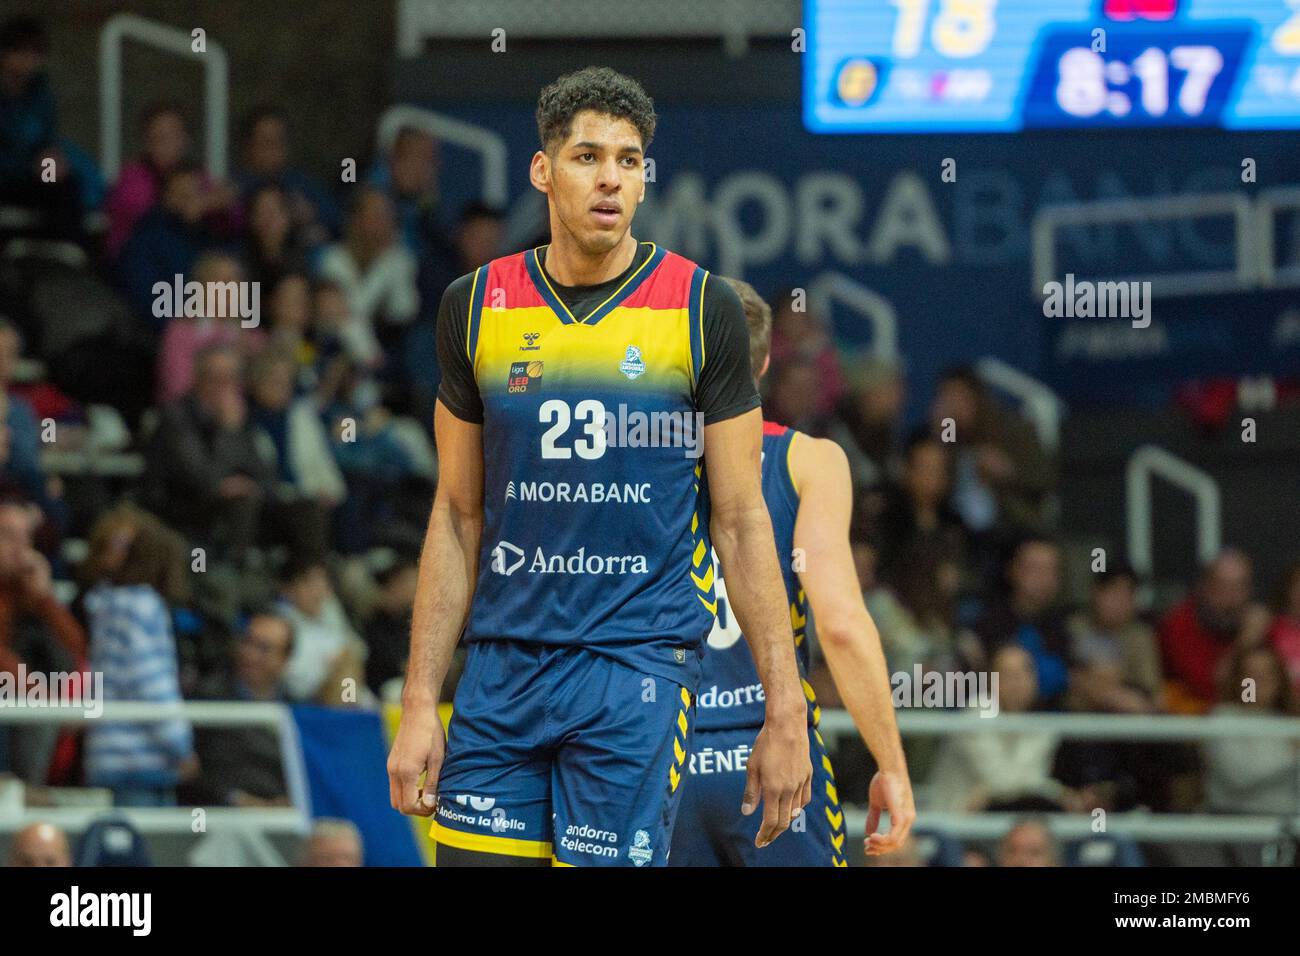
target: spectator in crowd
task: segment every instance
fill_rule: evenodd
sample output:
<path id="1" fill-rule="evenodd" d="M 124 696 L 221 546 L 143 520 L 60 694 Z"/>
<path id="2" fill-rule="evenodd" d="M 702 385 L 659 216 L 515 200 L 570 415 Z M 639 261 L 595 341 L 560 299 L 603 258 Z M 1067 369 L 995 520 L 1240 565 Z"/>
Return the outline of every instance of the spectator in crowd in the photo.
<path id="1" fill-rule="evenodd" d="M 335 457 L 347 483 L 347 496 L 336 514 L 334 543 L 342 553 L 355 554 L 375 546 L 420 547 L 424 536 L 420 526 L 427 520 L 427 499 L 436 475 L 436 458 L 426 429 L 406 416 L 396 416 L 380 400 L 379 388 L 368 370 L 355 362 L 333 363 L 322 381 L 320 396 L 333 396 L 324 410 Z"/>
<path id="2" fill-rule="evenodd" d="M 1138 582 L 1133 570 L 1120 561 L 1095 575 L 1089 606 L 1071 616 L 1066 623 L 1070 641 L 1070 683 L 1062 704 L 1073 711 L 1134 714 L 1157 713 L 1163 709 L 1163 680 L 1158 646 L 1153 629 L 1138 617 L 1136 597 Z M 1069 785 L 1092 788 L 1101 807 L 1120 810 L 1140 805 L 1163 805 L 1168 781 L 1194 763 L 1194 752 L 1177 744 L 1083 740 L 1065 741 L 1056 762 L 1057 777 Z"/>
<path id="3" fill-rule="evenodd" d="M 49 562 L 33 547 L 33 533 L 41 517 L 35 507 L 18 498 L 0 499 L 0 672 L 16 677 L 24 666 L 28 672 L 53 673 L 82 671 L 88 645 L 80 624 L 54 594 Z M 43 784 L 58 738 L 58 728 L 51 725 L 36 724 L 0 728 L 0 770 L 9 769 L 33 785 Z"/>
<path id="4" fill-rule="evenodd" d="M 306 269 L 307 259 L 299 242 L 291 213 L 289 197 L 277 185 L 262 185 L 248 196 L 248 221 L 244 244 L 244 259 L 247 263 L 250 280 L 259 283 L 264 294 L 269 294 L 282 277 L 293 272 L 301 272 Z"/>
<path id="5" fill-rule="evenodd" d="M 951 486 L 950 459 L 944 445 L 923 431 L 914 436 L 907 445 L 901 481 L 884 485 L 882 506 L 877 520 L 881 543 L 881 577 L 894 585 L 910 576 L 910 565 L 939 558 L 960 565 L 963 551 L 963 529 L 960 519 L 949 503 Z"/>
<path id="6" fill-rule="evenodd" d="M 1127 565 L 1117 564 L 1095 576 L 1090 607 L 1071 616 L 1067 623 L 1071 641 L 1071 655 L 1074 666 L 1070 679 L 1069 706 L 1073 710 L 1119 713 L 1152 713 L 1162 710 L 1163 679 L 1158 646 L 1153 629 L 1138 617 L 1136 596 L 1138 581 L 1135 572 Z"/>
<path id="7" fill-rule="evenodd" d="M 291 165 L 287 121 L 283 111 L 273 107 L 259 107 L 244 119 L 240 130 L 241 166 L 237 179 L 245 204 L 263 185 L 277 187 L 287 197 L 290 217 L 294 229 L 307 247 L 320 246 L 339 233 L 340 223 L 338 204 L 326 188 L 312 177 Z"/>
<path id="8" fill-rule="evenodd" d="M 893 480 L 899 471 L 897 442 L 906 392 L 904 377 L 898 360 L 864 354 L 848 362 L 852 382 L 839 402 L 827 435 L 841 445 L 849 459 L 854 487 L 864 489 Z"/>
<path id="9" fill-rule="evenodd" d="M 471 202 L 462 211 L 455 230 L 453 255 L 449 257 L 425 255 L 420 262 L 418 277 L 420 316 L 405 336 L 402 348 L 402 376 L 410 387 L 409 403 L 413 414 L 431 430 L 437 391 L 441 376 L 436 353 L 436 314 L 446 287 L 457 278 L 502 255 L 505 238 L 505 219 L 500 210 L 481 202 Z"/>
<path id="10" fill-rule="evenodd" d="M 92 670 L 102 674 L 105 701 L 143 701 L 163 704 L 180 702 L 179 667 L 170 609 L 188 596 L 186 548 L 179 536 L 151 514 L 139 514 L 120 566 L 91 589 L 84 599 L 89 619 Z M 175 806 L 177 783 L 197 772 L 189 721 L 178 718 L 160 722 L 136 724 L 98 723 L 86 732 L 86 773 L 88 785 L 111 788 L 116 806 Z"/>
<path id="11" fill-rule="evenodd" d="M 336 706 L 360 701 L 360 695 L 347 695 L 347 689 L 360 689 L 364 680 L 365 646 L 353 629 L 334 590 L 325 563 L 319 560 L 293 559 L 284 569 L 276 610 L 291 623 L 296 638 L 285 676 L 286 689 L 290 700 Z"/>
<path id="12" fill-rule="evenodd" d="M 1167 706 L 1175 712 L 1198 713 L 1207 710 L 1217 698 L 1218 668 L 1235 646 L 1251 647 L 1266 641 L 1269 624 L 1268 611 L 1253 600 L 1253 569 L 1251 560 L 1239 550 L 1229 548 L 1220 553 L 1203 570 L 1193 593 L 1168 611 L 1158 627 L 1166 674 L 1169 680 Z"/>
<path id="13" fill-rule="evenodd" d="M 972 369 L 964 367 L 947 371 L 940 380 L 930 411 L 930 427 L 937 438 L 955 448 L 953 505 L 966 528 L 980 537 L 987 561 L 1007 542 L 1024 533 L 1042 533 L 1047 530 L 1045 506 L 1056 481 L 1054 461 L 1042 446 L 1030 424 L 995 400 Z"/>
<path id="14" fill-rule="evenodd" d="M 420 263 L 419 287 L 422 321 L 428 323 L 434 320 L 443 292 L 451 282 L 498 257 L 504 252 L 505 218 L 501 210 L 482 202 L 474 201 L 466 205 L 460 213 L 454 230 L 450 255 L 431 258 L 426 256 Z"/>
<path id="15" fill-rule="evenodd" d="M 312 312 L 309 338 L 314 347 L 315 370 L 318 383 L 318 398 L 323 408 L 334 401 L 344 378 L 352 374 L 354 365 L 364 371 L 370 366 L 361 366 L 352 359 L 344 342 L 345 331 L 351 323 L 351 313 L 346 292 L 341 284 L 328 279 L 316 279 L 312 286 Z"/>
<path id="16" fill-rule="evenodd" d="M 3 478 L 22 489 L 24 496 L 39 504 L 44 504 L 47 494 L 46 480 L 39 458 L 40 432 L 36 416 L 31 406 L 24 398 L 9 391 L 21 353 L 21 337 L 16 327 L 0 317 L 0 409 L 4 413 L 0 417 L 7 432 L 7 456 L 3 464 Z"/>
<path id="17" fill-rule="evenodd" d="M 285 783 L 279 737 L 273 728 L 252 725 L 245 727 L 199 727 L 195 733 L 195 747 L 201 773 L 184 794 L 187 803 L 247 807 L 287 806 L 289 802 Z M 230 671 L 213 675 L 200 686 L 198 697 L 208 700 L 278 702 L 286 701 L 285 674 L 294 643 L 293 628 L 285 618 L 272 612 L 259 612 L 250 616 L 233 650 L 233 665 Z"/>
<path id="18" fill-rule="evenodd" d="M 319 268 L 320 277 L 339 283 L 347 296 L 350 314 L 348 323 L 341 333 L 344 343 L 355 360 L 373 367 L 384 364 L 384 346 L 393 346 L 402 330 L 416 317 L 419 303 L 416 281 L 416 258 L 399 242 L 390 201 L 378 190 L 364 189 L 357 193 L 350 212 L 344 241 L 330 246 L 324 251 Z"/>
<path id="19" fill-rule="evenodd" d="M 1017 544 L 1006 569 L 1007 593 L 980 617 L 974 628 L 987 656 L 991 658 L 997 649 L 1008 644 L 1019 646 L 1030 654 L 1035 666 L 1037 686 L 1045 702 L 1054 703 L 1066 690 L 1069 676 L 1070 640 L 1065 624 L 1065 616 L 1057 606 L 1061 577 L 1059 548 L 1053 540 L 1039 537 L 1027 537 Z"/>
<path id="20" fill-rule="evenodd" d="M 404 677 L 409 646 L 411 618 L 416 592 L 418 564 L 412 557 L 401 557 L 377 576 L 380 592 L 377 604 L 366 623 L 364 634 L 368 650 L 366 662 L 366 681 L 377 697 L 382 697 L 382 688 L 386 682 Z"/>
<path id="21" fill-rule="evenodd" d="M 877 550 L 867 539 L 857 538 L 850 543 L 864 602 L 879 632 L 890 673 L 904 672 L 910 675 L 915 665 L 927 661 L 932 651 L 928 636 L 907 608 L 902 605 L 891 589 L 881 584 L 879 580 Z"/>
<path id="22" fill-rule="evenodd" d="M 117 257 L 123 250 L 135 229 L 163 195 L 164 187 L 173 173 L 187 167 L 195 171 L 194 213 L 198 220 L 205 220 L 220 232 L 231 233 L 236 221 L 234 191 L 229 185 L 213 180 L 197 166 L 189 163 L 191 141 L 182 109 L 177 104 L 161 103 L 147 108 L 141 120 L 142 156 L 124 166 L 104 205 L 110 224 L 104 245 L 110 257 Z"/>
<path id="23" fill-rule="evenodd" d="M 240 562 L 256 538 L 263 503 L 268 497 L 275 470 L 249 417 L 242 378 L 243 364 L 239 352 L 227 344 L 202 347 L 195 359 L 195 385 L 189 394 L 162 409 L 159 423 L 146 452 L 146 499 L 167 521 L 195 542 L 218 550 L 218 556 Z"/>
<path id="24" fill-rule="evenodd" d="M 251 394 L 250 421 L 265 435 L 273 449 L 276 472 L 275 495 L 280 507 L 293 513 L 287 520 L 298 530 L 295 539 L 301 549 L 314 554 L 324 554 L 328 549 L 328 516 L 346 495 L 346 484 L 333 456 L 329 439 L 313 399 L 294 397 L 294 385 L 298 366 L 294 354 L 284 347 L 269 346 L 252 360 L 250 378 Z"/>
<path id="25" fill-rule="evenodd" d="M 118 267 L 118 279 L 129 303 L 135 312 L 155 329 L 161 329 L 171 317 L 169 309 L 159 306 L 154 289 L 157 283 L 165 283 L 170 289 L 179 275 L 182 282 L 187 281 L 200 254 L 218 241 L 205 222 L 210 206 L 204 193 L 201 171 L 191 162 L 181 162 L 168 172 L 161 188 L 161 200 L 141 217 L 122 247 Z"/>
<path id="26" fill-rule="evenodd" d="M 203 348 L 215 345 L 234 345 L 246 356 L 254 355 L 266 342 L 266 334 L 259 326 L 244 326 L 245 319 L 239 314 L 238 299 L 232 298 L 245 275 L 239 261 L 228 253 L 213 251 L 201 255 L 195 264 L 193 278 L 205 288 L 224 290 L 210 299 L 218 315 L 176 316 L 168 320 L 159 348 L 157 401 L 163 405 L 177 400 L 190 390 L 195 376 L 196 357 Z M 210 298 L 205 293 L 205 307 Z"/>
<path id="27" fill-rule="evenodd" d="M 1275 616 L 1268 632 L 1269 641 L 1285 663 L 1292 687 L 1300 694 L 1300 562 L 1296 562 L 1287 569 L 1282 577 L 1275 606 Z"/>
<path id="28" fill-rule="evenodd" d="M 124 563 L 130 546 L 142 517 L 146 513 L 131 501 L 123 501 L 99 513 L 87 536 L 87 554 L 76 570 L 76 578 L 82 591 L 73 607 L 84 620 L 83 595 L 101 581 L 116 575 Z"/>
<path id="29" fill-rule="evenodd" d="M 7 866 L 15 868 L 68 867 L 72 865 L 71 849 L 66 834 L 54 824 L 38 821 L 21 829 L 15 834 L 9 849 Z"/>
<path id="30" fill-rule="evenodd" d="M 983 658 L 983 650 L 978 638 L 970 630 L 957 627 L 957 607 L 962 574 L 961 567 L 953 557 L 934 552 L 919 555 L 896 570 L 892 591 L 925 637 L 927 649 L 925 663 L 928 668 L 944 672 L 956 669 L 969 669 Z"/>
<path id="31" fill-rule="evenodd" d="M 1216 737 L 1206 740 L 1203 749 L 1205 773 L 1205 809 L 1218 813 L 1292 816 L 1300 812 L 1300 756 L 1295 739 L 1245 735 L 1238 737 Z M 1282 660 L 1271 647 L 1234 645 L 1226 660 L 1215 715 L 1297 717 L 1296 699 Z"/>
<path id="32" fill-rule="evenodd" d="M 360 832 L 354 824 L 347 820 L 326 818 L 315 820 L 312 831 L 303 848 L 301 865 L 308 867 L 359 867 L 363 865 L 363 844 Z"/>
<path id="33" fill-rule="evenodd" d="M 839 359 L 831 335 L 822 318 L 808 310 L 805 290 L 790 290 L 779 295 L 773 305 L 773 312 L 770 360 L 774 377 L 786 364 L 809 364 L 814 371 L 809 381 L 812 387 L 811 417 L 822 420 L 832 416 L 845 390 Z M 795 422 L 781 419 L 783 423 L 798 427 Z"/>
<path id="34" fill-rule="evenodd" d="M 62 238 L 77 238 L 80 234 L 81 196 L 76 172 L 58 142 L 55 102 L 45 67 L 50 42 L 40 21 L 29 17 L 13 17 L 0 24 L 0 203 L 41 211 L 49 217 L 48 232 Z"/>
<path id="35" fill-rule="evenodd" d="M 943 740 L 930 780 L 932 810 L 952 812 L 1083 809 L 1086 795 L 1070 790 L 1052 776 L 1053 762 L 1061 739 L 1052 731 L 1000 732 L 991 730 L 956 734 Z M 1023 713 L 1033 710 L 1038 691 L 1033 660 L 1027 651 L 1015 645 L 1004 645 L 993 654 L 989 670 L 999 676 L 996 685 L 999 713 Z M 981 719 L 975 709 L 966 712 L 973 721 Z"/>
<path id="36" fill-rule="evenodd" d="M 1045 819 L 1033 815 L 1020 818 L 1014 822 L 1001 841 L 998 848 L 998 866 L 1003 867 L 1058 867 L 1062 865 L 1059 845 L 1050 830 Z"/>
<path id="37" fill-rule="evenodd" d="M 819 414 L 817 395 L 818 370 L 815 364 L 806 360 L 795 358 L 778 365 L 773 362 L 768 396 L 764 402 L 765 413 L 770 419 L 815 436 L 822 436 L 829 422 Z"/>
<path id="38" fill-rule="evenodd" d="M 398 226 L 399 239 L 418 263 L 429 256 L 452 259 L 451 251 L 443 230 L 439 180 L 440 157 L 438 141 L 422 130 L 412 127 L 404 127 L 398 132 L 387 158 L 376 165 L 369 178 L 369 184 L 387 195 L 393 203 Z"/>
<path id="39" fill-rule="evenodd" d="M 313 394 L 319 382 L 318 360 L 322 352 L 314 338 L 313 294 L 311 280 L 303 272 L 290 272 L 283 275 L 269 291 L 268 341 L 274 346 L 287 349 L 293 358 L 295 367 L 294 379 L 295 392 L 300 395 Z"/>

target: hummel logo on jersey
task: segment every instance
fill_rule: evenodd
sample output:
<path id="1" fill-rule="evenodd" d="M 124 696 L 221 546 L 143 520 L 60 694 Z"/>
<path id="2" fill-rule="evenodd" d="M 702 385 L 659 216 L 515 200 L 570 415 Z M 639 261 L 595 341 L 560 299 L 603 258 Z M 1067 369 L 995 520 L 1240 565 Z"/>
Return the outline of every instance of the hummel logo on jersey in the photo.
<path id="1" fill-rule="evenodd" d="M 646 365 L 642 358 L 641 351 L 637 346 L 629 345 L 624 359 L 619 366 L 619 370 L 630 380 L 634 380 L 646 371 Z"/>
<path id="2" fill-rule="evenodd" d="M 536 344 L 540 337 L 540 332 L 527 332 L 522 335 L 525 344 L 519 347 L 519 351 L 525 351 L 540 350 L 540 346 Z"/>
<path id="3" fill-rule="evenodd" d="M 516 546 L 506 541 L 502 541 L 492 550 L 491 570 L 509 577 L 522 565 L 524 558 L 524 552 Z"/>

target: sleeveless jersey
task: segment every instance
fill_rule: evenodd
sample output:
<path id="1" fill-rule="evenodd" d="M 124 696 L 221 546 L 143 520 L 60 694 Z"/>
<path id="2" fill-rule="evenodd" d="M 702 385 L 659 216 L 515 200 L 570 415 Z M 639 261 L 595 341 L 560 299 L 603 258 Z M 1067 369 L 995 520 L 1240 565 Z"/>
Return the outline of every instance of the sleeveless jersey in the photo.
<path id="1" fill-rule="evenodd" d="M 765 717 L 764 693 L 752 655 L 726 599 L 725 566 L 716 565 L 717 618 L 708 637 L 697 704 L 697 728 L 701 731 L 761 727 Z M 806 638 L 807 604 L 796 573 L 801 564 L 794 553 L 794 531 L 800 497 L 792 476 L 789 457 L 796 430 L 765 421 L 762 462 L 762 490 L 772 522 L 794 636 L 797 661 L 812 721 L 818 716 L 806 678 L 810 661 L 809 647 Z"/>
<path id="2" fill-rule="evenodd" d="M 685 258 L 656 247 L 642 265 L 587 316 L 574 316 L 555 293 L 534 249 L 495 260 L 473 274 L 465 349 L 483 401 L 484 521 L 477 584 L 465 636 L 467 641 L 506 640 L 584 646 L 693 688 L 699 672 L 699 650 L 716 612 L 701 416 L 697 415 L 696 388 L 705 357 L 702 305 L 708 273 Z"/>

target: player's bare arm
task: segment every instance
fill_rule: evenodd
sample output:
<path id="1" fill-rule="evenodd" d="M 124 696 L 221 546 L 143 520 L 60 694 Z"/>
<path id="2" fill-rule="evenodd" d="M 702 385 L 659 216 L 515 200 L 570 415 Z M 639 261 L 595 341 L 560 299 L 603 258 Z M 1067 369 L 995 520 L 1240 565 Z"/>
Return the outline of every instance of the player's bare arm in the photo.
<path id="1" fill-rule="evenodd" d="M 403 813 L 427 816 L 433 813 L 438 777 L 445 750 L 445 736 L 437 710 L 440 690 L 466 619 L 475 585 L 483 515 L 483 471 L 482 426 L 456 418 L 440 400 L 436 405 L 435 422 L 440 472 L 436 493 L 419 563 L 417 591 L 413 605 L 409 663 L 403 693 L 400 725 L 387 763 L 391 805 Z"/>
<path id="2" fill-rule="evenodd" d="M 804 554 L 804 569 L 799 575 L 816 623 L 818 640 L 844 704 L 879 768 L 870 785 L 865 851 L 869 856 L 890 852 L 902 845 L 915 819 L 913 794 L 890 695 L 889 675 L 878 631 L 861 597 L 848 536 L 852 504 L 852 486 L 848 462 L 842 449 L 832 441 L 797 435 L 791 450 L 792 469 L 802 502 L 795 525 L 794 544 Z M 890 830 L 886 833 L 875 833 L 882 811 L 889 812 Z"/>
<path id="3" fill-rule="evenodd" d="M 787 829 L 796 812 L 811 800 L 811 771 L 807 733 L 807 705 L 798 674 L 793 639 L 770 519 L 762 494 L 760 460 L 762 445 L 761 411 L 756 409 L 704 428 L 704 448 L 712 511 L 709 531 L 723 566 L 728 569 L 728 598 L 748 643 L 766 695 L 766 717 L 748 764 L 748 776 L 742 811 L 748 816 L 762 801 L 764 818 L 755 841 L 762 848 Z"/>

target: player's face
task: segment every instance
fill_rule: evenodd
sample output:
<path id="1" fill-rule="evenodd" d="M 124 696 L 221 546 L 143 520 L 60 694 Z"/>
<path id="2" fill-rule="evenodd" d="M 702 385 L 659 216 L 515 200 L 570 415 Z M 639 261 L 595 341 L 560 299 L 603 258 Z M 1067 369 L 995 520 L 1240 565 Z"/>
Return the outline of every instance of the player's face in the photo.
<path id="1" fill-rule="evenodd" d="M 627 120 L 591 111 L 584 111 L 575 115 L 568 138 L 550 154 L 539 152 L 534 160 L 533 180 L 536 185 L 550 196 L 553 224 L 573 238 L 582 252 L 591 255 L 599 255 L 614 249 L 628 233 L 635 210 L 644 197 L 643 158 L 641 138 L 635 126 Z"/>

